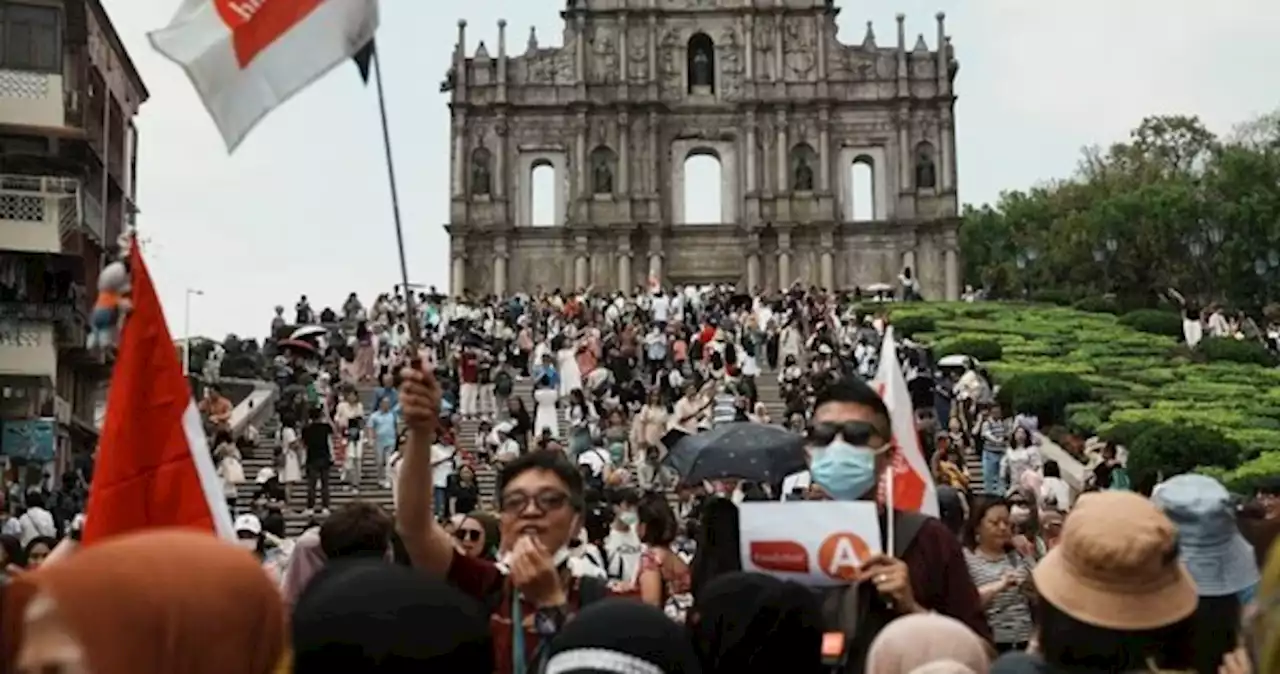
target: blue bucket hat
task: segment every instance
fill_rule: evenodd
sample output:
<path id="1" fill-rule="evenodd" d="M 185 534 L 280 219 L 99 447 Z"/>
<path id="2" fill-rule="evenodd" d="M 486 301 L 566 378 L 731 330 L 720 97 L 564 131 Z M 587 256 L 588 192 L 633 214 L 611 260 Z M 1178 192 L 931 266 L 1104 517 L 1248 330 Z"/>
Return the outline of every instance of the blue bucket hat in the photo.
<path id="1" fill-rule="evenodd" d="M 1153 491 L 1152 500 L 1178 528 L 1180 557 L 1197 585 L 1198 594 L 1203 597 L 1216 597 L 1236 594 L 1257 584 L 1260 578 L 1253 548 L 1240 534 L 1236 521 L 1232 497 L 1223 485 L 1212 478 L 1203 475 L 1187 474 L 1174 477 L 1161 484 Z"/>

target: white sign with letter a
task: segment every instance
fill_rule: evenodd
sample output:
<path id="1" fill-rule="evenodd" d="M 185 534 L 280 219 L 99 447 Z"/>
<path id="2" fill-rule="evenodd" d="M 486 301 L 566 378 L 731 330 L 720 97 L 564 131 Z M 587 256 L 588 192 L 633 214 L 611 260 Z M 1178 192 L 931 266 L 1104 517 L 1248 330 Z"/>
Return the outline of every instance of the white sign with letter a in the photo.
<path id="1" fill-rule="evenodd" d="M 743 570 L 762 573 L 812 586 L 830 586 L 850 583 L 856 579 L 857 572 L 869 557 L 882 551 L 881 529 L 876 504 L 869 502 L 806 501 L 802 502 L 768 503 L 750 502 L 739 505 L 740 541 Z"/>

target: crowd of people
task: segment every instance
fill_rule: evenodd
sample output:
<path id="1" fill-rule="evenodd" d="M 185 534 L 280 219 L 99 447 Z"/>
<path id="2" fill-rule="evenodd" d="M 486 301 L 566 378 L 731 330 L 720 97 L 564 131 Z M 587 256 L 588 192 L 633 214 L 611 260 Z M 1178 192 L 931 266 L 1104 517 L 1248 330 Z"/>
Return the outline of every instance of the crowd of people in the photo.
<path id="1" fill-rule="evenodd" d="M 899 352 L 938 497 L 940 517 L 880 509 L 885 538 L 847 586 L 816 588 L 756 572 L 743 562 L 739 512 L 744 502 L 791 500 L 878 501 L 893 455 L 890 411 L 871 385 L 891 310 L 809 288 L 763 297 L 710 286 L 611 294 L 542 292 L 505 298 L 445 298 L 434 293 L 387 293 L 366 307 L 353 293 L 339 311 L 315 311 L 300 297 L 291 326 L 278 307 L 272 334 L 284 340 L 275 361 L 281 448 L 271 467 L 254 477 L 252 507 L 234 514 L 239 544 L 257 558 L 192 533 L 155 532 L 109 541 L 38 568 L 74 523 L 45 532 L 39 507 L 23 513 L 15 542 L 0 536 L 8 583 L 0 591 L 0 673 L 60 669 L 216 672 L 319 671 L 321 667 L 397 672 L 433 667 L 480 674 L 770 672 L 774 671 L 908 673 L 1180 670 L 1220 674 L 1280 671 L 1280 561 L 1267 568 L 1266 522 L 1280 522 L 1280 500 L 1265 489 L 1247 510 L 1214 479 L 1196 475 L 1172 476 L 1149 495 L 1133 492 L 1125 474 L 1123 449 L 1101 445 L 1083 484 L 1068 485 L 1058 465 L 1041 455 L 1037 419 L 1001 408 L 993 379 L 975 361 L 954 369 L 937 367 L 925 346 L 904 340 Z M 692 485 L 665 461 L 673 431 L 694 435 L 736 421 L 783 425 L 804 438 L 807 469 L 773 483 L 724 478 Z M 201 406 L 213 425 L 211 446 L 230 501 L 246 479 L 238 464 L 259 438 L 233 435 L 212 417 L 226 408 L 213 388 Z M 329 473 L 336 464 L 347 489 L 359 489 L 364 452 L 375 452 L 378 482 L 394 490 L 394 514 L 361 500 L 329 512 Z M 285 537 L 284 518 L 299 482 L 306 484 L 305 512 L 318 520 L 294 541 Z M 476 475 L 496 471 L 495 503 L 483 505 Z M 132 622 L 81 608 L 123 603 Z M 157 612 L 171 603 L 191 614 L 178 621 Z M 761 400 L 766 377 L 776 379 L 778 399 Z M 236 602 L 223 601 L 214 585 L 237 587 Z M 980 480 L 970 485 L 969 461 L 981 463 Z M 214 583 L 187 583 L 192 568 Z M 359 392 L 370 389 L 374 409 L 366 411 Z M 53 648 L 60 633 L 77 648 Z"/>

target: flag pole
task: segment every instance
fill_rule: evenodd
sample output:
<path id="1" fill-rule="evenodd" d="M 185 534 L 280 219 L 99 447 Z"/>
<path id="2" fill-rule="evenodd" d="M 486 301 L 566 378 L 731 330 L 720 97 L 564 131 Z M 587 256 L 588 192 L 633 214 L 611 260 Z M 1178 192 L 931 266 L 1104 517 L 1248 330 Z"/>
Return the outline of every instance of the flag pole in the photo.
<path id="1" fill-rule="evenodd" d="M 387 168 L 401 275 L 405 296 L 410 340 L 411 360 L 416 361 L 421 335 L 421 328 L 412 292 L 409 283 L 401 211 L 399 202 L 396 175 L 394 167 L 381 65 L 381 51 L 375 48 L 372 53 L 375 79 L 384 147 L 386 168 Z"/>

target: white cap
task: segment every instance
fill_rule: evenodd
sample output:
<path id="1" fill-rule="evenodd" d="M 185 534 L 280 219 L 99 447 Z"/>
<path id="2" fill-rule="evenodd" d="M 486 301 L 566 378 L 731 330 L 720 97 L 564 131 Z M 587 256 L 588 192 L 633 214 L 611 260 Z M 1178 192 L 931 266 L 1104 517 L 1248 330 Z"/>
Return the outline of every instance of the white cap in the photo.
<path id="1" fill-rule="evenodd" d="M 248 532 L 257 535 L 261 535 L 262 531 L 262 526 L 261 522 L 257 516 L 250 514 L 245 514 L 236 518 L 233 529 L 237 532 Z"/>
<path id="2" fill-rule="evenodd" d="M 257 474 L 255 481 L 258 484 L 263 484 L 276 476 L 276 471 L 270 467 L 263 467 Z"/>

